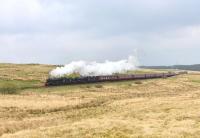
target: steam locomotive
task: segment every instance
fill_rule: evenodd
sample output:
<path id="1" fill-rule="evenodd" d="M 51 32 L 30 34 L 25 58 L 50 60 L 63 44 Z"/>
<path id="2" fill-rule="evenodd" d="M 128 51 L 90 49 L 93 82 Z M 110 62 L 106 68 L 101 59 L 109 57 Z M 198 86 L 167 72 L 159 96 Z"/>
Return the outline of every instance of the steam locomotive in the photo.
<path id="1" fill-rule="evenodd" d="M 57 78 L 50 78 L 46 80 L 45 86 L 59 86 L 63 85 L 80 84 L 91 83 L 104 82 L 108 81 L 110 82 L 115 81 L 132 80 L 147 79 L 162 78 L 166 78 L 171 77 L 182 74 L 187 74 L 187 72 L 167 72 L 169 73 L 164 73 L 146 74 L 129 74 L 131 75 L 125 74 L 114 75 L 100 76 L 91 76 L 83 77 L 85 76 L 74 78 L 69 78 L 65 77 Z"/>

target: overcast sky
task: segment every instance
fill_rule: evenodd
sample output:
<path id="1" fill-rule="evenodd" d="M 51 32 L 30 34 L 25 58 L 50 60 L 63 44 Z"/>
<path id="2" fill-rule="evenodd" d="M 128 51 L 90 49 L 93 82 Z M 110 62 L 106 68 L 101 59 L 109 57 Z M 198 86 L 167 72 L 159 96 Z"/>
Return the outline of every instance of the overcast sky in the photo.
<path id="1" fill-rule="evenodd" d="M 123 59 L 136 52 L 141 65 L 161 65 L 184 64 L 191 64 L 200 63 L 200 0 L 0 0 L 0 62 L 25 63 L 37 63 L 60 64 L 64 64 L 74 60 L 87 60 L 91 61 L 118 60 Z"/>

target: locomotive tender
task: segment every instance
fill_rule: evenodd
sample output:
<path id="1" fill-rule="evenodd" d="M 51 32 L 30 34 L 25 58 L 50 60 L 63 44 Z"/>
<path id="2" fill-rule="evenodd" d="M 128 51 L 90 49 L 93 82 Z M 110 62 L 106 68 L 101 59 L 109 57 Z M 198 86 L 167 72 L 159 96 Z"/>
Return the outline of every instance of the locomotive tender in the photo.
<path id="1" fill-rule="evenodd" d="M 69 78 L 64 77 L 58 78 L 50 78 L 46 80 L 45 86 L 56 86 L 67 85 L 76 84 L 93 83 L 102 82 L 111 81 L 109 82 L 115 81 L 132 80 L 147 79 L 162 78 L 166 78 L 171 77 L 182 74 L 187 74 L 187 72 L 170 72 L 166 73 L 162 73 L 146 74 L 124 74 L 116 75 L 98 76 L 89 76 L 85 77 Z"/>

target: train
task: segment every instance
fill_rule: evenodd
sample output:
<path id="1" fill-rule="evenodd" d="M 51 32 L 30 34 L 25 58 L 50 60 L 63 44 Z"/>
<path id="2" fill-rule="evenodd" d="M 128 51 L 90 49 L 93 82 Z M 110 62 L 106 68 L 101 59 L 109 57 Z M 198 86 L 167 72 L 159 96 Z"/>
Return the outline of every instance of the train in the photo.
<path id="1" fill-rule="evenodd" d="M 161 73 L 143 74 L 122 74 L 114 75 L 96 76 L 82 76 L 75 78 L 59 77 L 61 78 L 48 78 L 46 81 L 45 86 L 59 86 L 64 85 L 81 84 L 91 83 L 106 82 L 122 81 L 129 80 L 136 80 L 149 79 L 162 78 L 166 78 L 175 76 L 183 74 L 187 74 L 186 70 L 181 72 L 175 72 Z"/>

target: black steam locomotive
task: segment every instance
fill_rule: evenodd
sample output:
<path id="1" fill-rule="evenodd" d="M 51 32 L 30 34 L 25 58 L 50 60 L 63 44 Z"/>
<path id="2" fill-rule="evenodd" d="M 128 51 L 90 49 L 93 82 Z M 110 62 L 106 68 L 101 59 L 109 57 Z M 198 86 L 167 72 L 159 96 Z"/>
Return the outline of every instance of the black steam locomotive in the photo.
<path id="1" fill-rule="evenodd" d="M 46 80 L 45 86 L 56 86 L 67 85 L 76 84 L 93 83 L 102 82 L 111 81 L 109 82 L 116 81 L 131 80 L 148 79 L 161 78 L 165 78 L 174 76 L 182 74 L 187 74 L 187 72 L 167 72 L 169 73 L 164 73 L 146 74 L 130 74 L 132 75 L 124 74 L 117 75 L 99 76 L 89 76 L 85 77 L 69 78 L 64 77 L 58 78 L 50 78 Z"/>

